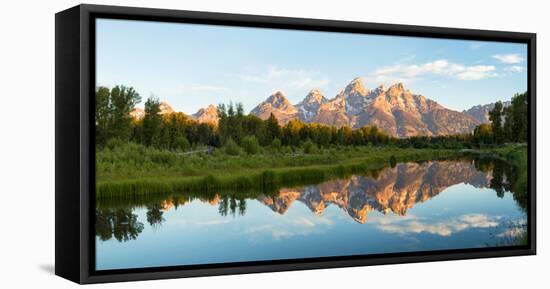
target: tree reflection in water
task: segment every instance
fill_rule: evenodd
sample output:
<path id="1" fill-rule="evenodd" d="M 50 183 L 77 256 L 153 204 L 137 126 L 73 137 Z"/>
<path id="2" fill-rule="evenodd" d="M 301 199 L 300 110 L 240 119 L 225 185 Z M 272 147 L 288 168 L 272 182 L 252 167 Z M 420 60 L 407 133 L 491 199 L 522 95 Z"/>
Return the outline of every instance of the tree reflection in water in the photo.
<path id="1" fill-rule="evenodd" d="M 515 201 L 525 213 L 527 209 L 527 190 L 525 186 L 521 186 L 520 183 L 527 182 L 522 178 L 526 178 L 526 174 L 521 175 L 518 167 L 510 164 L 503 160 L 487 159 L 478 159 L 474 161 L 477 170 L 489 173 L 493 176 L 488 187 L 494 190 L 499 198 L 503 198 L 506 191 L 507 192 L 511 192 Z"/>
<path id="2" fill-rule="evenodd" d="M 99 207 L 96 211 L 96 235 L 103 241 L 111 239 L 113 237 L 120 242 L 131 240 L 135 240 L 139 234 L 143 231 L 144 227 L 143 223 L 137 221 L 137 215 L 133 213 L 133 209 L 129 208 L 119 209 L 100 209 Z"/>
<path id="3" fill-rule="evenodd" d="M 218 206 L 218 210 L 221 216 L 225 216 L 230 215 L 234 217 L 238 214 L 242 216 L 246 213 L 246 200 L 243 198 L 238 198 L 234 196 L 224 195 L 219 201 Z"/>
<path id="4" fill-rule="evenodd" d="M 160 204 L 154 204 L 147 206 L 147 214 L 146 212 L 147 218 L 147 222 L 153 227 L 159 227 L 165 220 L 163 217 L 163 212 Z"/>

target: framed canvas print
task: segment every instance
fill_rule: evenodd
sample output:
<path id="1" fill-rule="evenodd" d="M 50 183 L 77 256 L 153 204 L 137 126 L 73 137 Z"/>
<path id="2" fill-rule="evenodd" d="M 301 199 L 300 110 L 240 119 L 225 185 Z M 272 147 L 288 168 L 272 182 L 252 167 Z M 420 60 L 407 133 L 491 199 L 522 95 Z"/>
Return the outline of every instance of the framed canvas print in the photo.
<path id="1" fill-rule="evenodd" d="M 56 13 L 56 274 L 79 283 L 88 283 L 447 260 L 535 254 L 536 234 L 535 143 L 535 34 L 245 15 L 89 5 L 82 5 Z"/>

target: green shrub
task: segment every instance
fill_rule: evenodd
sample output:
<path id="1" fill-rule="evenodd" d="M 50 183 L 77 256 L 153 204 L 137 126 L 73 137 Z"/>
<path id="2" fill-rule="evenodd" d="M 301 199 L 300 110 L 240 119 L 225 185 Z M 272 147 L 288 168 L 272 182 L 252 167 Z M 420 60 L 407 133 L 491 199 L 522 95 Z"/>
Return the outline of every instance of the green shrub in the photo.
<path id="1" fill-rule="evenodd" d="M 290 154 L 294 152 L 291 146 L 284 146 L 283 148 L 282 146 L 281 152 L 284 154 Z"/>
<path id="2" fill-rule="evenodd" d="M 175 158 L 173 156 L 170 152 L 162 151 L 152 151 L 150 155 L 151 159 L 152 162 L 164 165 L 171 165 L 175 162 Z"/>
<path id="3" fill-rule="evenodd" d="M 223 148 L 223 150 L 226 154 L 235 156 L 240 154 L 241 150 L 241 149 L 232 139 L 228 139 L 230 140 L 227 140 Z"/>
<path id="4" fill-rule="evenodd" d="M 280 139 L 278 138 L 274 138 L 270 146 L 271 150 L 276 152 L 280 152 L 281 150 L 282 144 Z"/>
<path id="5" fill-rule="evenodd" d="M 182 136 L 178 136 L 174 141 L 173 147 L 174 149 L 184 151 L 189 149 L 191 145 L 190 144 L 188 140 L 184 137 Z"/>
<path id="6" fill-rule="evenodd" d="M 124 146 L 127 142 L 125 142 L 121 140 L 118 138 L 114 138 L 110 139 L 106 142 L 105 147 L 111 150 L 115 149 L 116 148 Z"/>
<path id="7" fill-rule="evenodd" d="M 255 136 L 245 136 L 241 141 L 241 146 L 246 153 L 249 154 L 256 154 L 259 152 L 260 148 L 259 142 Z"/>
<path id="8" fill-rule="evenodd" d="M 319 149 L 318 149 L 317 145 L 310 140 L 309 139 L 305 142 L 304 142 L 302 146 L 305 154 L 313 154 L 318 153 Z"/>

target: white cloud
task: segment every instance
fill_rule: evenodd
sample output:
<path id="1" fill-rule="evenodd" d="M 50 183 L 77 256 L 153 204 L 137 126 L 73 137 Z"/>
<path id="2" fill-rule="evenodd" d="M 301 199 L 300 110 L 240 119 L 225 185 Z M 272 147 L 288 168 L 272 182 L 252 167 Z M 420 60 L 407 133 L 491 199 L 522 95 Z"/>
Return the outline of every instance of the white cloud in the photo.
<path id="1" fill-rule="evenodd" d="M 503 63 L 510 64 L 518 64 L 524 61 L 524 58 L 522 57 L 518 54 L 495 54 L 497 55 L 493 55 L 493 57 Z"/>
<path id="2" fill-rule="evenodd" d="M 334 225 L 331 216 L 324 216 L 310 215 L 308 216 L 302 216 L 294 218 L 290 217 L 282 218 L 268 224 L 264 224 L 257 226 L 250 227 L 243 232 L 249 237 L 249 242 L 260 242 L 265 239 L 278 240 L 295 236 L 304 236 L 321 233 Z"/>
<path id="3" fill-rule="evenodd" d="M 299 69 L 287 69 L 275 67 L 270 67 L 266 70 L 258 73 L 257 71 L 249 71 L 248 73 L 240 75 L 241 80 L 248 82 L 267 84 L 273 87 L 273 89 L 279 89 L 285 87 L 292 89 L 303 89 L 320 88 L 324 87 L 329 83 L 329 79 L 318 72 Z"/>
<path id="4" fill-rule="evenodd" d="M 490 77 L 494 77 L 498 75 L 494 72 L 495 68 L 494 66 L 478 65 L 474 66 L 466 67 L 461 71 L 456 74 L 457 77 L 462 80 L 478 80 Z"/>
<path id="5" fill-rule="evenodd" d="M 464 80 L 478 80 L 497 76 L 495 66 L 487 65 L 480 65 L 468 66 L 450 62 L 443 59 L 421 64 L 404 65 L 400 64 L 383 67 L 375 71 L 369 78 L 377 82 L 398 82 L 411 82 L 426 75 L 439 75 Z"/>
<path id="6" fill-rule="evenodd" d="M 496 235 L 499 238 L 517 238 L 521 236 L 525 233 L 526 229 L 522 227 L 514 227 L 506 229 L 504 232 L 502 232 Z"/>
<path id="7" fill-rule="evenodd" d="M 519 65 L 515 65 L 507 67 L 503 70 L 510 72 L 515 72 L 517 73 L 522 72 L 524 71 L 524 67 Z"/>
<path id="8" fill-rule="evenodd" d="M 492 218 L 483 214 L 468 214 L 440 222 L 430 223 L 411 216 L 411 217 L 403 219 L 395 219 L 391 221 L 386 220 L 384 221 L 380 220 L 378 226 L 382 230 L 386 232 L 401 234 L 418 233 L 429 233 L 441 236 L 449 236 L 457 232 L 472 228 L 494 228 L 499 225 L 498 221 L 499 217 L 494 217 Z"/>

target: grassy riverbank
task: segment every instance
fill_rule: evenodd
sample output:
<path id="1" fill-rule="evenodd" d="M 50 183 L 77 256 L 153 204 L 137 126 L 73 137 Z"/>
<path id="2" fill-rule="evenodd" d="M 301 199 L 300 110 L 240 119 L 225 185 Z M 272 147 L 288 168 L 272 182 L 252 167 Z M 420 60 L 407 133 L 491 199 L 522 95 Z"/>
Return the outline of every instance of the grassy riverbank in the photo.
<path id="1" fill-rule="evenodd" d="M 518 191 L 526 191 L 527 181 L 527 147 L 520 145 L 511 145 L 497 148 L 474 150 L 406 149 L 391 147 L 373 147 L 369 146 L 347 147 L 335 147 L 317 150 L 307 153 L 302 149 L 263 150 L 257 154 L 249 154 L 229 155 L 217 149 L 210 154 L 202 152 L 188 154 L 150 148 L 133 143 L 108 146 L 96 153 L 97 166 L 96 171 L 97 181 L 96 198 L 131 197 L 156 194 L 199 191 L 203 192 L 230 191 L 246 192 L 251 190 L 265 192 L 276 191 L 279 187 L 307 184 L 358 173 L 376 176 L 379 170 L 396 162 L 411 161 L 421 161 L 465 156 L 496 158 L 508 161 L 518 167 L 521 174 L 525 174 L 516 185 Z"/>
<path id="2" fill-rule="evenodd" d="M 97 183 L 96 194 L 98 198 L 120 197 L 179 192 L 202 191 L 210 192 L 220 190 L 245 190 L 268 191 L 274 190 L 282 186 L 297 185 L 317 182 L 336 177 L 343 177 L 354 173 L 376 174 L 378 170 L 395 162 L 428 160 L 453 157 L 461 154 L 459 150 L 409 149 L 402 149 L 390 147 L 336 147 L 319 150 L 305 154 L 303 150 L 265 150 L 256 155 L 241 154 L 237 156 L 228 155 L 217 149 L 210 155 L 203 153 L 185 154 L 148 148 L 135 144 L 124 144 L 105 148 L 97 152 Z"/>

